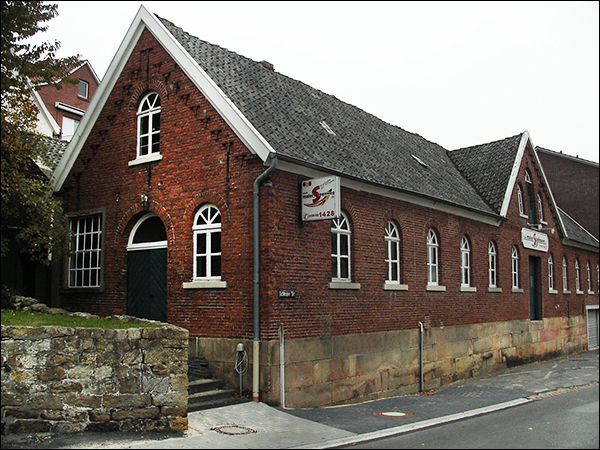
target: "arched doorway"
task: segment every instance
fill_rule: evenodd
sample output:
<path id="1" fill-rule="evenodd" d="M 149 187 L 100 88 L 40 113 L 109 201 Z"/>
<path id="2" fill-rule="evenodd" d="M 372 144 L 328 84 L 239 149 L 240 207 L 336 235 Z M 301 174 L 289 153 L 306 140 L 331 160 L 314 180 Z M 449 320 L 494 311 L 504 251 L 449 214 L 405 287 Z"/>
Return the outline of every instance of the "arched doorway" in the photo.
<path id="1" fill-rule="evenodd" d="M 163 322 L 167 322 L 167 304 L 166 297 L 167 279 L 166 275 L 167 263 L 167 238 L 165 226 L 156 214 L 148 213 L 139 219 L 131 231 L 127 249 L 127 315 Z"/>

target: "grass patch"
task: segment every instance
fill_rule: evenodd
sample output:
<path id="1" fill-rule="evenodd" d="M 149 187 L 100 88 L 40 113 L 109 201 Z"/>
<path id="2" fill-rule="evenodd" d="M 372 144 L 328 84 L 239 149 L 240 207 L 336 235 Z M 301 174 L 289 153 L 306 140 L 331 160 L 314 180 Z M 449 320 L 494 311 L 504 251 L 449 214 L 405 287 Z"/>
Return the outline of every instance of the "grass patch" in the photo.
<path id="1" fill-rule="evenodd" d="M 73 317 L 75 316 L 49 314 L 33 311 L 21 311 L 2 309 L 1 314 L 1 324 L 4 326 L 27 326 L 31 327 L 50 326 L 58 326 L 76 328 L 80 327 L 85 328 L 117 329 L 138 328 L 158 328 L 164 325 L 143 322 L 133 319 L 99 318 Z"/>

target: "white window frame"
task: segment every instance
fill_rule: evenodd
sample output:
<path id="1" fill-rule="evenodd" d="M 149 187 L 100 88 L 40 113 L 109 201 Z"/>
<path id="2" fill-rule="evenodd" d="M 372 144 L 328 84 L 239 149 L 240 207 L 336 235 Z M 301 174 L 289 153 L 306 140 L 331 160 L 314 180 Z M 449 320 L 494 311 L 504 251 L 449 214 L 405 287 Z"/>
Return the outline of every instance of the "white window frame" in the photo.
<path id="1" fill-rule="evenodd" d="M 401 284 L 400 271 L 400 239 L 398 227 L 391 221 L 387 223 L 385 231 L 386 257 L 385 261 L 386 265 L 386 284 Z"/>
<path id="2" fill-rule="evenodd" d="M 539 224 L 545 223 L 544 218 L 543 211 L 542 198 L 540 194 L 540 193 L 537 194 L 538 212 Z"/>
<path id="3" fill-rule="evenodd" d="M 563 257 L 562 262 L 562 269 L 563 289 L 563 293 L 569 293 L 568 286 L 568 264 L 566 258 L 567 257 Z"/>
<path id="4" fill-rule="evenodd" d="M 437 235 L 433 229 L 429 229 L 427 236 L 427 282 L 428 286 L 439 286 L 439 245 Z"/>
<path id="5" fill-rule="evenodd" d="M 575 261 L 575 273 L 576 289 L 576 293 L 578 294 L 582 294 L 583 292 L 581 289 L 581 284 L 579 259 L 577 258 Z"/>
<path id="6" fill-rule="evenodd" d="M 137 114 L 137 137 L 136 162 L 144 162 L 157 160 L 162 158 L 160 151 L 161 106 L 161 100 L 158 92 L 152 91 L 145 96 L 140 103 Z M 152 129 L 155 118 L 158 122 L 158 129 Z M 143 130 L 143 122 L 147 119 L 147 130 Z M 142 145 L 142 139 L 147 139 L 147 143 L 145 149 Z"/>
<path id="7" fill-rule="evenodd" d="M 351 230 L 349 220 L 345 214 L 341 213 L 339 218 L 332 219 L 331 228 L 332 250 L 331 254 L 332 262 L 332 283 L 344 283 L 351 282 Z M 342 276 L 344 267 L 346 265 L 347 276 Z M 346 251 L 343 250 L 342 242 L 345 242 Z"/>
<path id="8" fill-rule="evenodd" d="M 516 246 L 513 246 L 511 252 L 511 271 L 512 289 L 519 289 L 519 256 L 518 251 Z"/>
<path id="9" fill-rule="evenodd" d="M 461 287 L 471 287 L 471 279 L 470 256 L 470 248 L 469 241 L 467 236 L 462 236 L 461 241 L 460 251 L 461 255 Z"/>
<path id="10" fill-rule="evenodd" d="M 70 228 L 71 232 L 70 243 L 70 254 L 67 263 L 66 278 L 66 284 L 69 289 L 97 289 L 102 287 L 103 230 L 104 226 L 102 213 L 90 213 L 90 214 L 74 216 L 70 217 Z"/>
<path id="11" fill-rule="evenodd" d="M 488 245 L 488 276 L 489 288 L 498 288 L 497 279 L 498 281 L 497 274 L 498 276 L 497 269 L 497 251 L 495 243 L 491 240 Z"/>
<path id="12" fill-rule="evenodd" d="M 78 88 L 77 93 L 78 97 L 85 99 L 88 99 L 89 97 L 89 84 L 87 81 L 83 80 L 79 80 Z M 82 87 L 82 85 L 85 89 L 85 94 L 80 94 L 80 87 Z"/>
<path id="13" fill-rule="evenodd" d="M 199 209 L 195 216 L 193 226 L 193 281 L 220 281 L 222 274 L 222 217 L 218 208 L 212 204 L 206 204 Z M 212 237 L 218 234 L 219 246 L 218 252 L 212 248 Z M 202 253 L 198 251 L 199 239 L 203 239 L 206 245 Z M 218 257 L 219 263 L 218 272 L 213 265 L 213 259 Z M 200 268 L 199 261 L 200 258 L 206 258 L 204 263 Z M 202 268 L 205 274 L 204 276 L 198 275 Z"/>
<path id="14" fill-rule="evenodd" d="M 588 290 L 588 294 L 593 294 L 592 285 L 592 280 L 591 282 L 592 276 L 590 263 L 588 260 L 586 268 L 587 272 Z"/>
<path id="15" fill-rule="evenodd" d="M 555 290 L 554 270 L 554 266 L 552 254 L 549 254 L 548 259 L 548 285 L 549 293 L 557 293 L 556 288 Z"/>
<path id="16" fill-rule="evenodd" d="M 523 195 L 521 187 L 519 183 L 517 186 L 517 190 L 518 204 L 519 214 L 523 216 L 525 215 L 524 212 Z"/>

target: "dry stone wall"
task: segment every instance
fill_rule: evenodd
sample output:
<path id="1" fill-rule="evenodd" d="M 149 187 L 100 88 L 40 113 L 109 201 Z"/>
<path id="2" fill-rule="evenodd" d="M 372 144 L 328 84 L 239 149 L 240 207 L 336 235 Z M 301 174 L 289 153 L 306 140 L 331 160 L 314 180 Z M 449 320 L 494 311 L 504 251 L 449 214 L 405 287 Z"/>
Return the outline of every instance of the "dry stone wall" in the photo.
<path id="1" fill-rule="evenodd" d="M 26 432 L 54 432 L 67 433 L 85 431 L 183 431 L 187 429 L 188 376 L 187 371 L 188 347 L 188 330 L 166 324 L 160 328 L 103 329 L 95 328 L 72 328 L 55 326 L 29 327 L 2 326 L 1 333 L 2 361 L 2 434 Z"/>

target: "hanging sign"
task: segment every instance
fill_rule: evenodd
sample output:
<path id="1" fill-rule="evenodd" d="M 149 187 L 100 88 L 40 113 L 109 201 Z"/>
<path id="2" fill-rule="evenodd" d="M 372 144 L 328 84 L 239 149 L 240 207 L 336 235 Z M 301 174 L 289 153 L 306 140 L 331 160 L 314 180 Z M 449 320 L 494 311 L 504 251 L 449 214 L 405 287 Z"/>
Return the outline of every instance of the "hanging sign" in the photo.
<path id="1" fill-rule="evenodd" d="M 549 243 L 548 236 L 544 233 L 526 228 L 522 228 L 521 234 L 522 238 L 522 243 L 525 248 L 541 251 L 548 252 L 549 248 Z"/>
<path id="2" fill-rule="evenodd" d="M 301 215 L 303 221 L 311 221 L 332 219 L 340 216 L 340 184 L 339 177 L 334 176 L 326 177 L 303 181 L 301 187 Z"/>

